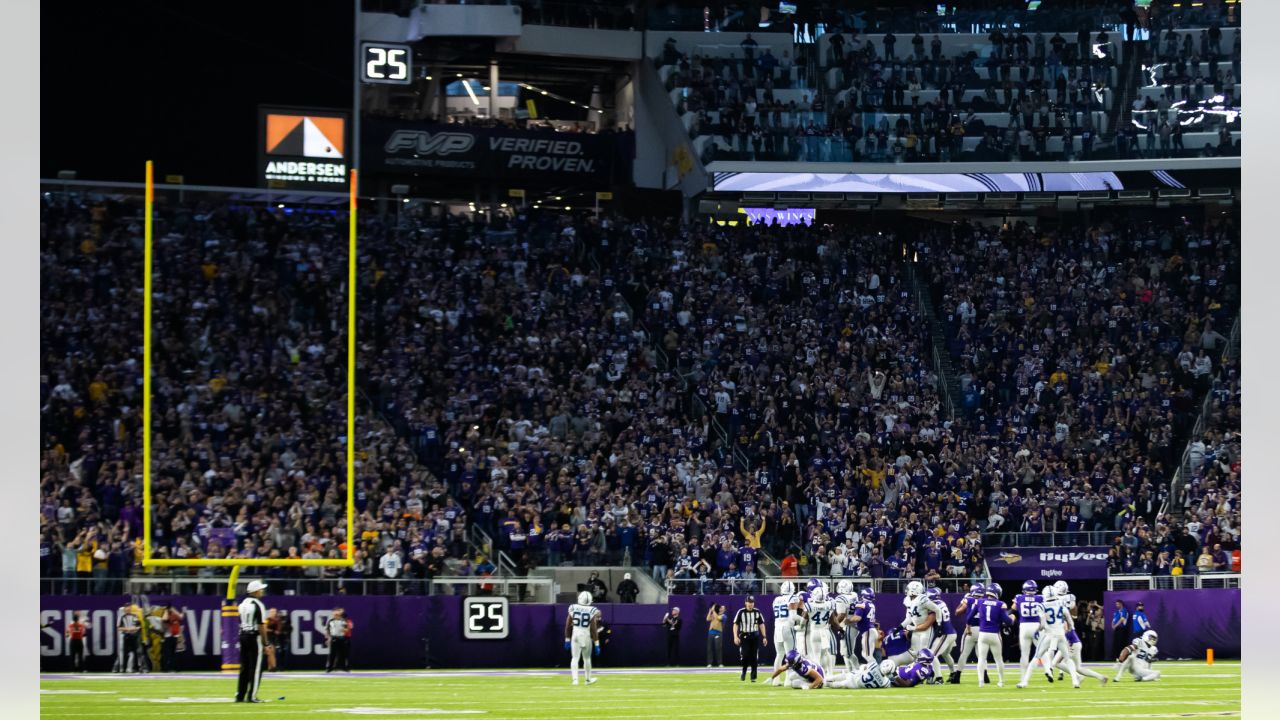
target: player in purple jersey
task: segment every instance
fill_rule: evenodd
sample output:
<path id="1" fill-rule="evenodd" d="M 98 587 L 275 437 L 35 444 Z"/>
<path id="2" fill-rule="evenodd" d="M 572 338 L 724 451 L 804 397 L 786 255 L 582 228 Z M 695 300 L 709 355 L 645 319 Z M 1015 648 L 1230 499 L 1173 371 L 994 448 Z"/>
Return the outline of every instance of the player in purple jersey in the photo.
<path id="1" fill-rule="evenodd" d="M 935 675 L 932 666 L 935 657 L 929 648 L 922 648 L 919 652 L 918 661 L 906 666 L 899 666 L 896 670 L 893 680 L 893 685 L 897 687 L 911 687 L 928 682 Z"/>
<path id="2" fill-rule="evenodd" d="M 926 592 L 926 596 L 936 609 L 936 621 L 934 625 L 935 637 L 930 648 L 935 658 L 934 663 L 935 682 L 941 683 L 940 667 L 937 663 L 939 658 L 948 665 L 949 676 L 955 676 L 959 672 L 951 656 L 956 643 L 958 633 L 952 621 L 950 611 L 942 597 L 941 590 L 935 587 L 930 587 Z"/>
<path id="3" fill-rule="evenodd" d="M 1023 583 L 1022 593 L 1014 598 L 1014 613 L 1018 621 L 1018 636 L 1020 651 L 1019 672 L 1024 674 L 1033 656 L 1033 648 L 1035 636 L 1041 625 L 1041 615 L 1043 608 L 1043 596 L 1039 594 L 1039 589 L 1035 581 L 1029 579 Z"/>
<path id="4" fill-rule="evenodd" d="M 997 685 L 1003 688 L 1003 651 L 1000 633 L 1003 626 L 1012 624 L 1013 620 L 1009 615 L 1007 606 L 999 599 L 1001 588 L 997 583 L 992 582 L 986 586 L 986 597 L 975 601 L 974 609 L 978 622 L 978 641 L 977 645 L 978 659 L 979 687 L 985 686 L 987 679 L 985 672 L 988 654 L 994 659 L 997 669 Z"/>
<path id="5" fill-rule="evenodd" d="M 825 681 L 826 671 L 817 663 L 810 660 L 793 649 L 787 653 L 784 659 L 784 665 L 773 673 L 765 685 L 771 685 L 773 680 L 779 675 L 789 670 L 795 672 L 799 677 L 791 682 L 790 687 L 797 689 L 818 689 L 822 687 Z"/>
<path id="6" fill-rule="evenodd" d="M 958 663 L 959 667 L 949 678 L 949 683 L 958 684 L 963 670 L 967 664 L 970 656 L 975 652 L 978 638 L 977 617 L 975 610 L 977 601 L 985 596 L 985 586 L 980 582 L 974 582 L 967 593 L 956 607 L 956 614 L 957 620 L 963 618 L 964 624 L 961 639 L 961 650 Z"/>
<path id="7" fill-rule="evenodd" d="M 859 592 L 858 599 L 849 612 L 849 621 L 847 633 L 854 636 L 851 642 L 852 651 L 855 657 L 862 663 L 883 660 L 877 656 L 875 631 L 876 617 L 874 599 L 875 595 L 873 590 L 867 588 Z"/>

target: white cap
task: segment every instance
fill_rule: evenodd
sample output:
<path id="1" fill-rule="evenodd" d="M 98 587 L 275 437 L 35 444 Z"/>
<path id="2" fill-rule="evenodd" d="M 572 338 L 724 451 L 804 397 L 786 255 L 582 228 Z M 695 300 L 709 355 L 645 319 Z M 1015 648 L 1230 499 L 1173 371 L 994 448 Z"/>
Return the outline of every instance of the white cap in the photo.
<path id="1" fill-rule="evenodd" d="M 249 582 L 247 589 L 247 593 L 253 593 L 267 589 L 267 583 L 261 580 L 254 580 Z"/>
<path id="2" fill-rule="evenodd" d="M 624 578 L 625 580 L 629 580 L 631 579 L 631 575 L 628 571 L 627 573 L 624 573 Z"/>

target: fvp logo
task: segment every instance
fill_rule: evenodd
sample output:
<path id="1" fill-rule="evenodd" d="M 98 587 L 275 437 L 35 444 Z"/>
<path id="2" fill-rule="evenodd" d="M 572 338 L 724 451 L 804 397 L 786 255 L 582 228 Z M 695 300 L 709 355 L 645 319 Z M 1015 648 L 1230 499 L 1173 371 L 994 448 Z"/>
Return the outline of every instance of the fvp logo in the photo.
<path id="1" fill-rule="evenodd" d="M 469 133 L 439 132 L 432 134 L 426 131 L 406 130 L 395 130 L 390 136 L 383 149 L 388 153 L 394 153 L 404 150 L 411 150 L 418 155 L 430 155 L 445 156 L 469 151 L 475 144 L 475 137 Z"/>

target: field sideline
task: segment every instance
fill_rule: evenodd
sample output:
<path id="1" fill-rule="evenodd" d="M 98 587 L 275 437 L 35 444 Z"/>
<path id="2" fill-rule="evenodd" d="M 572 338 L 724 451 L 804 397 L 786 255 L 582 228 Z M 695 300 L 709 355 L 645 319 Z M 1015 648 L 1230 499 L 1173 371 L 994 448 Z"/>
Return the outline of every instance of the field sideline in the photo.
<path id="1" fill-rule="evenodd" d="M 1123 682 L 1104 686 L 1087 678 L 1079 691 L 1064 683 L 1047 684 L 1042 676 L 1033 676 L 1031 687 L 1021 691 L 1011 686 L 1018 680 L 1007 668 L 1005 688 L 977 688 L 972 670 L 965 673 L 964 684 L 878 690 L 824 690 L 808 692 L 739 682 L 736 671 L 696 669 L 676 673 L 663 669 L 610 669 L 597 672 L 598 684 L 572 687 L 566 670 L 360 672 L 332 675 L 310 672 L 266 674 L 259 697 L 271 702 L 254 706 L 233 704 L 235 678 L 211 673 L 132 676 L 108 675 L 43 675 L 40 682 L 42 718 L 196 718 L 206 720 L 251 716 L 265 718 L 425 718 L 605 718 L 619 720 L 733 717 L 740 714 L 748 701 L 753 715 L 782 717 L 837 712 L 899 717 L 949 706 L 966 710 L 956 713 L 985 720 L 1042 718 L 1103 720 L 1110 718 L 1238 717 L 1240 713 L 1240 663 L 1162 662 L 1156 665 L 1166 674 L 1156 683 Z M 1110 666 L 1090 665 L 1111 677 Z"/>

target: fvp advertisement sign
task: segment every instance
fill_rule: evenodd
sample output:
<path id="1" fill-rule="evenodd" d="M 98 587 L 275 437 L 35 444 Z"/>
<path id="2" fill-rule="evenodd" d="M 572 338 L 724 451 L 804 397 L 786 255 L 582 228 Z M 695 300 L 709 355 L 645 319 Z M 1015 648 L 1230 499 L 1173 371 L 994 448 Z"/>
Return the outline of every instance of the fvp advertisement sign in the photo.
<path id="1" fill-rule="evenodd" d="M 367 171 L 397 174 L 448 175 L 482 178 L 518 178 L 560 182 L 607 181 L 617 149 L 616 136 L 492 128 L 379 121 L 369 120 L 362 127 L 363 144 L 362 167 Z"/>
<path id="2" fill-rule="evenodd" d="M 1033 580 L 1091 580 L 1106 579 L 1108 547 L 1097 547 L 989 548 L 985 550 L 987 565 L 993 579 L 1018 581 Z"/>

